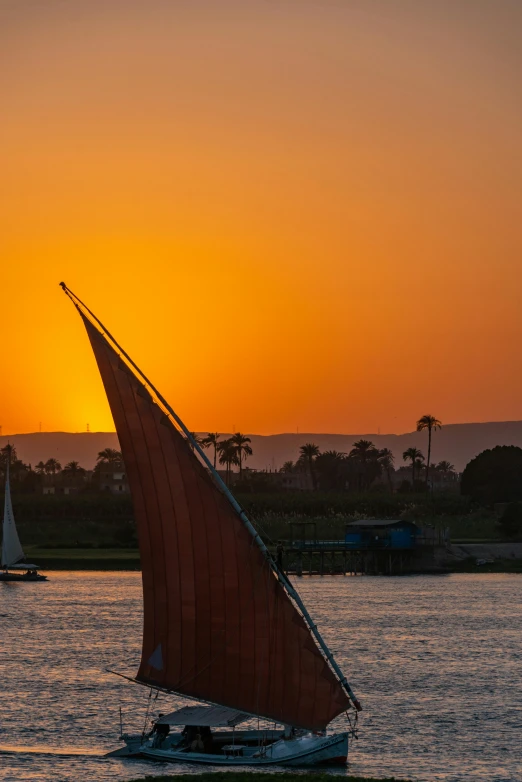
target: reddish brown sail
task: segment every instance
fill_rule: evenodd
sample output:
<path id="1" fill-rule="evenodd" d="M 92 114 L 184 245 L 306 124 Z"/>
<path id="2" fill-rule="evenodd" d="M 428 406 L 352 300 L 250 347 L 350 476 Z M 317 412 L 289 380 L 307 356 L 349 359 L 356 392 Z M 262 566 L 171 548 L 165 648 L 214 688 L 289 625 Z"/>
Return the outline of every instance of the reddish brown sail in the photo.
<path id="1" fill-rule="evenodd" d="M 349 699 L 317 647 L 305 623 L 248 530 L 183 437 L 132 370 L 123 362 L 105 337 L 84 317 L 116 426 L 132 494 L 140 546 L 144 602 L 144 627 L 142 657 L 138 679 L 176 692 L 309 729 L 321 729 L 349 706 Z"/>

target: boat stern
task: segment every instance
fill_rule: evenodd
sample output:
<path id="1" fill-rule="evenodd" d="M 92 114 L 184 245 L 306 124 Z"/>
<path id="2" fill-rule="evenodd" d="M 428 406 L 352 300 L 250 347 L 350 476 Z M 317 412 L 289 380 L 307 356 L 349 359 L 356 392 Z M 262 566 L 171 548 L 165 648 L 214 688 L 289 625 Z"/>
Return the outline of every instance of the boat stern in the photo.
<path id="1" fill-rule="evenodd" d="M 105 757 L 137 757 L 141 754 L 141 750 L 143 743 L 143 739 L 141 735 L 130 735 L 126 734 L 122 736 L 122 738 L 126 745 L 106 753 Z"/>
<path id="2" fill-rule="evenodd" d="M 295 753 L 295 757 L 281 758 L 282 764 L 295 766 L 306 765 L 346 765 L 348 756 L 349 741 L 347 732 L 328 735 L 322 735 L 310 734 L 299 738 L 294 741 L 299 744 L 299 748 L 290 746 L 295 742 L 285 742 L 284 752 L 291 755 Z"/>

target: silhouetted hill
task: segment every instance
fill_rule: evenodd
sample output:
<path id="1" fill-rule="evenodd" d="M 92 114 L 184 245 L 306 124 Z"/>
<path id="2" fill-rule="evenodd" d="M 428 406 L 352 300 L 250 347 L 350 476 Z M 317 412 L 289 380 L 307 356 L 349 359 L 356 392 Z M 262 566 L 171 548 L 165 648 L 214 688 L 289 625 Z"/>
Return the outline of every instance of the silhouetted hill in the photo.
<path id="1" fill-rule="evenodd" d="M 371 440 L 379 448 L 388 447 L 394 452 L 396 466 L 403 465 L 402 452 L 411 446 L 418 447 L 426 456 L 427 450 L 427 434 L 412 432 L 398 435 L 390 434 L 348 434 L 288 433 L 268 436 L 250 435 L 254 454 L 247 462 L 252 468 L 272 470 L 281 466 L 286 460 L 297 460 L 300 445 L 312 441 L 323 450 L 349 451 L 354 441 L 362 438 Z M 34 465 L 51 457 L 58 459 L 63 467 L 68 461 L 75 460 L 88 469 L 94 466 L 98 452 L 107 447 L 119 448 L 115 432 L 78 433 L 48 432 L 42 433 L 19 434 L 0 437 L 0 448 L 9 442 L 15 445 L 19 457 L 25 462 Z M 452 462 L 459 471 L 463 469 L 469 460 L 483 450 L 498 445 L 517 445 L 522 447 L 522 421 L 515 421 L 447 425 L 433 434 L 432 461 L 436 462 L 444 459 Z M 208 457 L 213 458 L 211 449 Z M 223 438 L 230 436 L 224 432 Z"/>
<path id="2" fill-rule="evenodd" d="M 18 458 L 34 467 L 38 462 L 45 461 L 51 457 L 57 459 L 62 466 L 71 461 L 78 461 L 80 465 L 91 470 L 95 465 L 98 452 L 108 447 L 111 448 L 120 449 L 116 432 L 75 433 L 59 432 L 43 432 L 39 433 L 17 434 L 0 437 L 0 448 L 9 442 L 16 447 Z"/>

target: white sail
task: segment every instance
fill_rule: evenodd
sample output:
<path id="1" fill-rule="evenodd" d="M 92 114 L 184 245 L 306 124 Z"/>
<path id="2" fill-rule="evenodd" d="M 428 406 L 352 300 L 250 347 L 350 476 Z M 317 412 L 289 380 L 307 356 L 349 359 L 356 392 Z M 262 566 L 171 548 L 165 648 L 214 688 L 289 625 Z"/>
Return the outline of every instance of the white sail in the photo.
<path id="1" fill-rule="evenodd" d="M 24 558 L 24 553 L 20 543 L 15 523 L 11 499 L 9 473 L 9 459 L 8 457 L 6 471 L 5 500 L 4 506 L 3 529 L 2 551 L 1 566 L 5 568 L 14 565 Z"/>

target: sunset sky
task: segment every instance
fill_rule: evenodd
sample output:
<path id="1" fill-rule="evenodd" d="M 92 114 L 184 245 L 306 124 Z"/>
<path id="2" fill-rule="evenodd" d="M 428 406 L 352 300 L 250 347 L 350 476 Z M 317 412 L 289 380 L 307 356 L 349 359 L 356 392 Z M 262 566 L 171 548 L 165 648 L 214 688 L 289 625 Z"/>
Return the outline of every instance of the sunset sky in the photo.
<path id="1" fill-rule="evenodd" d="M 4 434 L 42 430 L 113 430 L 112 419 L 83 325 L 58 285 L 62 279 L 95 311 L 193 430 L 274 432 L 399 432 L 411 430 L 420 414 L 433 413 L 445 423 L 522 418 L 522 2 L 511 0 L 0 0 L 0 229 L 2 322 L 0 422 Z"/>

